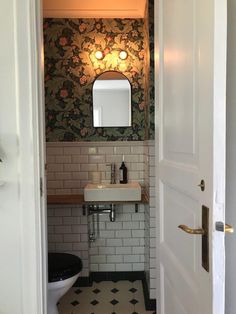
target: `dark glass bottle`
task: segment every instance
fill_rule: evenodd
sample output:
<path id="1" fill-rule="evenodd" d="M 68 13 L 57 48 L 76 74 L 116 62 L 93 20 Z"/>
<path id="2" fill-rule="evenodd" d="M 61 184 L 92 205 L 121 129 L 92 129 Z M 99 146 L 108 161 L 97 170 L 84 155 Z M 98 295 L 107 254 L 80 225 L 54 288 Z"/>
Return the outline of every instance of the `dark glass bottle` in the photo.
<path id="1" fill-rule="evenodd" d="M 120 171 L 120 183 L 122 184 L 126 184 L 128 182 L 127 177 L 127 167 L 125 165 L 124 161 L 123 161 L 119 169 Z"/>

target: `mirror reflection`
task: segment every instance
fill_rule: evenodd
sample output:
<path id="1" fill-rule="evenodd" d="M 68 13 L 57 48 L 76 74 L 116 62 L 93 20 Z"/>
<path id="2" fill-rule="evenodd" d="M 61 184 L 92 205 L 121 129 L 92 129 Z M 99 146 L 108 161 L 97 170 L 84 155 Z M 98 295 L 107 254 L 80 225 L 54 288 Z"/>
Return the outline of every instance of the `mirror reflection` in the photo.
<path id="1" fill-rule="evenodd" d="M 93 121 L 94 127 L 126 127 L 131 126 L 131 86 L 129 81 L 126 76 L 121 73 L 114 71 L 107 71 L 98 76 L 94 82 L 93 87 Z"/>

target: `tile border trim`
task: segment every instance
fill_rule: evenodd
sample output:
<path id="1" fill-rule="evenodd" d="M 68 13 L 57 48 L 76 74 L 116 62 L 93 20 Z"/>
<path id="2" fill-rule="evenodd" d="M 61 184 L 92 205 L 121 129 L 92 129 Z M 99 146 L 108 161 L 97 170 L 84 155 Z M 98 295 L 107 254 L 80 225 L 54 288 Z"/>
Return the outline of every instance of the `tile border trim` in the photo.
<path id="1" fill-rule="evenodd" d="M 46 142 L 46 145 L 48 148 L 53 147 L 63 146 L 68 147 L 100 147 L 109 146 L 107 147 L 114 146 L 142 146 L 144 145 L 144 141 L 101 141 L 93 142 L 95 141 L 85 142 L 81 141 L 73 142 L 60 142 L 56 141 L 58 142 Z"/>
<path id="2" fill-rule="evenodd" d="M 101 281 L 111 281 L 128 280 L 132 281 L 138 280 L 142 280 L 145 278 L 144 271 L 115 271 L 113 272 L 91 272 L 90 276 L 92 281 L 98 282 Z"/>
<path id="3" fill-rule="evenodd" d="M 145 303 L 145 307 L 147 311 L 156 311 L 156 299 L 150 299 L 149 296 L 149 290 L 146 277 L 144 279 L 143 277 L 142 283 L 143 287 L 144 299 Z"/>
<path id="4" fill-rule="evenodd" d="M 92 281 L 90 276 L 86 277 L 79 277 L 74 284 L 73 287 L 88 287 L 92 286 Z"/>

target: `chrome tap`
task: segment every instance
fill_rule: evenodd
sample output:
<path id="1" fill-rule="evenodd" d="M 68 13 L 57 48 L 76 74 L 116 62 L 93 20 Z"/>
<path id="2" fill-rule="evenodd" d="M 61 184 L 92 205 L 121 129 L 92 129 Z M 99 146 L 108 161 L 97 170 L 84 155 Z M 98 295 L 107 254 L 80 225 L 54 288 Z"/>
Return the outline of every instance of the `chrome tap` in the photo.
<path id="1" fill-rule="evenodd" d="M 116 170 L 115 163 L 112 163 L 107 165 L 111 167 L 111 178 L 110 176 L 111 180 L 110 178 L 110 184 L 115 184 L 116 182 Z"/>

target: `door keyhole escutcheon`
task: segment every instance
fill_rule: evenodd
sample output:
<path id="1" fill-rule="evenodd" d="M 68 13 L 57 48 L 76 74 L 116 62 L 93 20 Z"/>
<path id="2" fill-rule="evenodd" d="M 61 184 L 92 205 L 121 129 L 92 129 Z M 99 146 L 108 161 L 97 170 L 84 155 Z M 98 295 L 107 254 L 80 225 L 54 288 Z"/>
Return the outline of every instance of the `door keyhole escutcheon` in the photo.
<path id="1" fill-rule="evenodd" d="M 204 191 L 205 189 L 205 181 L 202 179 L 200 183 L 199 185 L 198 183 L 198 187 L 200 187 L 201 191 Z"/>

